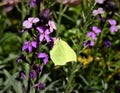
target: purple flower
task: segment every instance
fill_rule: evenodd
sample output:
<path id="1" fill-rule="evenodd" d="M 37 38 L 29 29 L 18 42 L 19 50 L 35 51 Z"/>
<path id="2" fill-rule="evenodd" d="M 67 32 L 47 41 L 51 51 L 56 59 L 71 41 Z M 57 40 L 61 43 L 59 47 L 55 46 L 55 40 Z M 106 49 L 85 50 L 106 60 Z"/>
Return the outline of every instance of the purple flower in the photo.
<path id="1" fill-rule="evenodd" d="M 97 26 L 93 26 L 92 29 L 93 32 L 97 34 L 100 34 L 101 32 L 101 31 Z"/>
<path id="2" fill-rule="evenodd" d="M 64 4 L 70 3 L 69 2 L 69 0 L 57 0 L 57 2 Z"/>
<path id="3" fill-rule="evenodd" d="M 30 0 L 30 5 L 33 9 L 36 3 L 36 0 Z"/>
<path id="4" fill-rule="evenodd" d="M 118 27 L 116 26 L 111 26 L 110 29 L 111 33 L 117 32 L 118 31 Z"/>
<path id="5" fill-rule="evenodd" d="M 45 66 L 48 62 L 48 55 L 45 53 L 41 52 L 38 54 L 38 58 L 43 59 L 44 64 Z"/>
<path id="6" fill-rule="evenodd" d="M 22 33 L 26 30 L 22 29 L 21 32 Z"/>
<path id="7" fill-rule="evenodd" d="M 89 37 L 90 37 L 94 40 L 98 39 L 97 38 L 95 33 L 93 32 L 88 32 L 86 36 Z"/>
<path id="8" fill-rule="evenodd" d="M 93 47 L 94 45 L 94 41 L 92 40 L 87 40 L 89 41 L 85 41 L 83 45 L 84 47 L 88 46 Z"/>
<path id="9" fill-rule="evenodd" d="M 39 89 L 43 90 L 44 88 L 44 84 L 43 83 L 39 83 Z"/>
<path id="10" fill-rule="evenodd" d="M 103 8 L 98 8 L 97 10 L 93 10 L 93 14 L 92 12 L 93 16 L 95 16 L 99 14 L 103 14 L 104 12 Z"/>
<path id="11" fill-rule="evenodd" d="M 80 4 L 80 2 L 83 0 L 55 0 L 59 3 L 63 3 L 62 4 L 66 5 L 69 4 L 67 5 L 72 5 L 72 6 Z"/>
<path id="12" fill-rule="evenodd" d="M 98 8 L 98 14 L 103 14 L 104 12 L 103 8 Z"/>
<path id="13" fill-rule="evenodd" d="M 37 29 L 40 33 L 39 39 L 41 43 L 44 39 L 44 37 L 46 41 L 49 42 L 50 40 L 50 35 L 49 37 L 50 32 L 49 29 L 47 29 L 44 31 L 41 27 L 37 27 Z"/>
<path id="14" fill-rule="evenodd" d="M 41 83 L 34 84 L 33 88 L 34 86 L 34 88 L 39 87 L 40 90 L 43 90 L 45 86 L 44 85 L 44 84 L 40 82 Z"/>
<path id="15" fill-rule="evenodd" d="M 42 67 L 40 66 L 38 66 L 38 72 L 42 72 Z"/>
<path id="16" fill-rule="evenodd" d="M 28 63 L 28 61 L 26 59 L 25 55 L 21 54 L 17 59 L 17 62 L 21 62 L 19 61 L 22 60 Z"/>
<path id="17" fill-rule="evenodd" d="M 30 54 L 30 51 L 31 53 L 33 48 L 37 48 L 37 42 L 35 41 L 29 42 L 31 41 L 26 41 L 23 46 L 22 49 L 22 51 L 28 50 Z"/>
<path id="18" fill-rule="evenodd" d="M 115 25 L 117 24 L 116 20 L 112 19 L 109 19 L 108 21 L 111 26 L 110 25 L 110 29 L 111 33 L 117 32 L 118 31 L 118 27 Z"/>
<path id="19" fill-rule="evenodd" d="M 34 64 L 33 67 L 34 70 L 38 72 L 42 72 L 42 67 L 38 64 Z"/>
<path id="20" fill-rule="evenodd" d="M 56 27 L 54 21 L 50 20 L 49 20 L 48 24 L 50 28 L 50 32 L 54 32 L 52 31 L 56 29 Z"/>
<path id="21" fill-rule="evenodd" d="M 51 37 L 50 45 L 50 49 L 52 49 L 54 45 L 54 43 L 56 39 L 57 38 Z"/>
<path id="22" fill-rule="evenodd" d="M 98 11 L 97 10 L 93 10 L 92 15 L 94 16 L 98 15 Z"/>
<path id="23" fill-rule="evenodd" d="M 104 0 L 96 0 L 96 3 L 101 4 L 103 4 Z"/>
<path id="24" fill-rule="evenodd" d="M 104 44 L 104 47 L 105 45 L 108 49 L 111 45 L 111 42 L 109 40 L 105 40 L 103 44 Z"/>
<path id="25" fill-rule="evenodd" d="M 34 78 L 38 75 L 37 74 L 35 70 L 31 70 L 33 71 L 30 71 L 29 76 L 30 74 L 30 78 Z"/>
<path id="26" fill-rule="evenodd" d="M 22 25 L 28 29 L 32 28 L 33 23 L 35 23 L 39 22 L 39 19 L 38 18 L 30 17 L 30 19 L 29 17 L 27 21 L 26 19 L 23 23 L 24 24 Z"/>
<path id="27" fill-rule="evenodd" d="M 24 71 L 20 71 L 19 74 L 19 76 L 25 79 L 27 79 L 26 75 Z"/>
<path id="28" fill-rule="evenodd" d="M 117 23 L 116 20 L 112 19 L 110 19 L 108 20 L 109 24 L 113 26 L 114 24 L 114 27 Z"/>
<path id="29" fill-rule="evenodd" d="M 41 14 L 44 18 L 49 19 L 50 17 L 50 10 L 48 8 L 44 10 Z"/>
<path id="30" fill-rule="evenodd" d="M 2 4 L 5 6 L 3 10 L 3 11 L 8 12 L 10 12 L 19 2 L 20 4 L 20 0 L 2 0 L 2 2 L 0 2 Z"/>

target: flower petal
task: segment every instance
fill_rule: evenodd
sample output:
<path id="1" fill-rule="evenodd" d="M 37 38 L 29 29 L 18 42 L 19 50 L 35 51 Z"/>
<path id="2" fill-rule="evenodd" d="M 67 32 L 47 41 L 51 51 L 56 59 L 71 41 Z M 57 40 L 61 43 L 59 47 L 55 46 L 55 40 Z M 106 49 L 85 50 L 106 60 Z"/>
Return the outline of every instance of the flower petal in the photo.
<path id="1" fill-rule="evenodd" d="M 54 21 L 49 21 L 48 23 L 50 27 L 53 27 L 51 28 L 56 29 L 56 27 Z"/>
<path id="2" fill-rule="evenodd" d="M 42 90 L 45 88 L 44 84 L 43 83 L 39 83 L 39 89 Z"/>
<path id="3" fill-rule="evenodd" d="M 94 31 L 98 29 L 98 27 L 97 26 L 93 26 L 92 29 L 92 31 Z"/>
<path id="4" fill-rule="evenodd" d="M 32 28 L 32 23 L 31 23 L 27 20 L 26 19 L 23 23 L 23 26 L 29 29 Z"/>
<path id="5" fill-rule="evenodd" d="M 95 33 L 93 32 L 88 32 L 87 35 L 87 37 L 90 37 L 94 40 L 98 39 L 97 38 Z"/>
<path id="6" fill-rule="evenodd" d="M 39 22 L 39 18 L 34 18 L 33 21 L 33 23 L 35 23 Z"/>
<path id="7" fill-rule="evenodd" d="M 50 32 L 53 32 L 53 28 L 51 26 L 50 28 Z"/>
<path id="8" fill-rule="evenodd" d="M 28 47 L 29 46 L 25 45 L 22 47 L 22 51 L 25 51 Z"/>
<path id="9" fill-rule="evenodd" d="M 32 46 L 28 46 L 28 50 L 30 54 L 32 51 Z"/>
<path id="10" fill-rule="evenodd" d="M 98 15 L 98 11 L 97 10 L 93 10 L 92 15 L 93 13 L 93 17 L 94 16 Z"/>
<path id="11" fill-rule="evenodd" d="M 39 38 L 40 42 L 43 41 L 44 37 L 44 34 L 40 34 Z"/>
<path id="12" fill-rule="evenodd" d="M 27 79 L 26 75 L 24 71 L 20 71 L 19 74 L 19 76 L 25 79 Z"/>
<path id="13" fill-rule="evenodd" d="M 45 38 L 47 42 L 50 42 L 50 36 L 49 35 L 45 35 Z"/>
<path id="14" fill-rule="evenodd" d="M 101 32 L 101 31 L 97 26 L 93 26 L 92 29 L 93 32 L 97 34 L 100 34 Z"/>
<path id="15" fill-rule="evenodd" d="M 36 0 L 30 0 L 30 6 L 33 8 L 35 6 L 36 2 Z"/>
<path id="16" fill-rule="evenodd" d="M 104 12 L 103 8 L 98 8 L 98 10 L 97 10 L 99 14 L 103 14 Z"/>
<path id="17" fill-rule="evenodd" d="M 37 48 L 37 42 L 36 41 L 32 41 L 31 43 L 34 48 Z"/>
<path id="18" fill-rule="evenodd" d="M 48 57 L 46 57 L 42 60 L 44 61 L 44 65 L 46 65 L 48 62 Z"/>
<path id="19" fill-rule="evenodd" d="M 41 28 L 43 27 L 37 27 L 36 29 L 41 33 L 43 33 L 45 31 Z"/>
<path id="20" fill-rule="evenodd" d="M 110 25 L 116 25 L 117 24 L 116 20 L 112 19 L 109 19 L 108 21 Z"/>
<path id="21" fill-rule="evenodd" d="M 85 47 L 89 45 L 91 47 L 95 46 L 94 45 L 94 41 L 92 40 L 87 40 L 89 41 L 85 41 L 83 45 Z"/>
<path id="22" fill-rule="evenodd" d="M 21 30 L 22 34 L 25 30 L 23 29 Z"/>
<path id="23" fill-rule="evenodd" d="M 118 31 L 118 27 L 116 26 L 112 26 L 111 25 L 110 30 L 112 33 L 114 32 L 117 32 Z"/>
<path id="24" fill-rule="evenodd" d="M 56 28 L 54 21 L 49 21 L 48 24 L 50 27 L 50 32 L 53 32 L 54 28 L 55 30 Z"/>
<path id="25" fill-rule="evenodd" d="M 45 34 L 50 34 L 50 33 L 49 29 L 46 29 L 45 32 Z"/>
<path id="26" fill-rule="evenodd" d="M 30 71 L 30 75 L 29 73 L 30 77 L 30 78 L 34 78 L 38 75 L 37 74 L 35 70 Z"/>
<path id="27" fill-rule="evenodd" d="M 109 48 L 111 46 L 111 42 L 109 40 L 105 40 L 103 44 L 104 44 L 105 47 Z"/>
<path id="28" fill-rule="evenodd" d="M 23 45 L 27 45 L 31 42 L 29 41 L 25 41 L 25 44 Z"/>
<path id="29" fill-rule="evenodd" d="M 47 54 L 42 52 L 38 54 L 38 58 L 44 58 L 48 55 Z"/>
<path id="30" fill-rule="evenodd" d="M 90 44 L 89 44 L 92 48 L 94 45 L 94 41 L 90 41 Z"/>
<path id="31" fill-rule="evenodd" d="M 96 3 L 101 4 L 103 4 L 104 0 L 96 0 Z"/>
<path id="32" fill-rule="evenodd" d="M 31 24 L 34 19 L 34 17 L 30 17 L 29 19 L 28 17 L 28 20 Z"/>

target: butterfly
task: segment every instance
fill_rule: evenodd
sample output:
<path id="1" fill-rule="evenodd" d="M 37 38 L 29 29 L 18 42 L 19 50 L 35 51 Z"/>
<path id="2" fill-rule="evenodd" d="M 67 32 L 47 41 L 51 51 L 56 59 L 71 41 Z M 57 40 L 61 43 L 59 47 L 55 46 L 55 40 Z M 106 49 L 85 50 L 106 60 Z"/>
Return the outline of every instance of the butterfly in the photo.
<path id="1" fill-rule="evenodd" d="M 77 56 L 73 49 L 64 41 L 61 39 L 56 39 L 54 43 L 54 45 L 51 51 L 50 52 L 50 57 L 55 65 L 64 65 L 68 62 L 76 62 L 77 60 Z"/>

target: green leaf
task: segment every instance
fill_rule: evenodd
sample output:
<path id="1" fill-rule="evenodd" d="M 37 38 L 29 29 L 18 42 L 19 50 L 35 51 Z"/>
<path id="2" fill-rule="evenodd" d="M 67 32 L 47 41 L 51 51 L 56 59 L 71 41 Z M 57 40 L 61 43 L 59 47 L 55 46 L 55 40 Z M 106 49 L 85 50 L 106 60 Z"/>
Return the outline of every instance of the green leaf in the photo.
<path id="1" fill-rule="evenodd" d="M 77 57 L 76 54 L 72 48 L 64 41 L 60 39 L 56 39 L 56 42 L 55 40 L 53 48 L 50 52 L 50 57 L 55 65 L 64 65 L 68 62 L 76 62 L 77 61 Z"/>
<path id="2" fill-rule="evenodd" d="M 17 58 L 18 56 L 18 55 L 11 53 L 10 53 L 8 57 L 9 58 L 4 59 L 2 63 L 5 63 L 9 61 Z"/>

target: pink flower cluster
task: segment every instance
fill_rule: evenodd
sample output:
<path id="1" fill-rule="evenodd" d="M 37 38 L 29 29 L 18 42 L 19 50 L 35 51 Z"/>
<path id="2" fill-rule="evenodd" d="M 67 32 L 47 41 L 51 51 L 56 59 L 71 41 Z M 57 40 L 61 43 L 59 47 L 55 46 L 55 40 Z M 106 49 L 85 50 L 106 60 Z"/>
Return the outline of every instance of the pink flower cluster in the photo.
<path id="1" fill-rule="evenodd" d="M 86 36 L 89 40 L 85 41 L 83 45 L 84 47 L 88 46 L 93 47 L 94 45 L 94 41 L 97 40 L 97 36 L 101 33 L 101 28 L 100 30 L 97 26 L 93 26 L 92 29 L 92 31 L 88 32 Z"/>
<path id="2" fill-rule="evenodd" d="M 22 47 L 22 50 L 23 54 L 21 54 L 21 56 L 17 58 L 17 60 L 19 63 L 22 59 L 22 61 L 29 64 L 31 69 L 30 68 L 29 77 L 31 79 L 33 79 L 37 77 L 39 73 L 42 73 L 42 70 L 43 66 L 47 65 L 47 64 L 49 61 L 49 57 L 48 50 L 47 50 L 43 48 L 40 47 L 45 45 L 49 49 L 51 49 L 49 48 L 53 46 L 54 39 L 51 35 L 54 31 L 55 29 L 56 31 L 56 26 L 54 21 L 50 19 L 50 14 L 48 13 L 50 13 L 49 9 L 46 9 L 42 12 L 36 17 L 34 17 L 26 16 L 24 22 L 23 20 L 23 24 L 22 24 L 24 28 L 21 31 L 23 35 L 26 31 L 29 35 L 29 39 L 28 37 L 27 39 L 24 43 Z M 34 88 L 44 89 L 44 85 L 40 82 L 36 83 L 36 81 L 33 86 L 34 86 Z M 32 54 L 31 61 L 31 62 L 28 61 L 25 55 L 30 53 Z M 20 76 L 24 78 L 25 79 L 27 79 L 27 77 L 24 71 L 23 70 L 20 74 Z M 40 60 L 40 63 L 39 64 L 34 61 L 39 60 Z"/>
<path id="3" fill-rule="evenodd" d="M 93 16 L 96 16 L 100 14 L 100 15 L 104 13 L 104 12 L 103 8 L 98 8 L 97 10 L 93 10 Z"/>
<path id="4" fill-rule="evenodd" d="M 118 28 L 116 24 L 117 24 L 116 20 L 112 19 L 109 19 L 108 21 L 110 25 L 110 29 L 111 33 L 117 32 L 118 30 Z"/>

